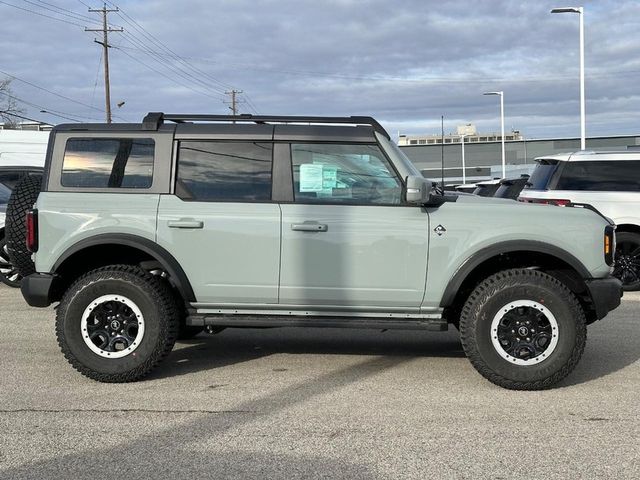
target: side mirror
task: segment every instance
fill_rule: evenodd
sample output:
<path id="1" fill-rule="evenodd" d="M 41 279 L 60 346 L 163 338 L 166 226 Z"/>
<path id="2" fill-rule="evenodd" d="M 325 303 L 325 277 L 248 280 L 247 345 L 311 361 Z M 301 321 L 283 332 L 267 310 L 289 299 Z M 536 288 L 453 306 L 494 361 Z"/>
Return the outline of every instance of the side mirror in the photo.
<path id="1" fill-rule="evenodd" d="M 432 195 L 433 183 L 427 179 L 421 176 L 408 176 L 406 180 L 406 203 L 414 205 L 425 205 L 430 203 Z"/>

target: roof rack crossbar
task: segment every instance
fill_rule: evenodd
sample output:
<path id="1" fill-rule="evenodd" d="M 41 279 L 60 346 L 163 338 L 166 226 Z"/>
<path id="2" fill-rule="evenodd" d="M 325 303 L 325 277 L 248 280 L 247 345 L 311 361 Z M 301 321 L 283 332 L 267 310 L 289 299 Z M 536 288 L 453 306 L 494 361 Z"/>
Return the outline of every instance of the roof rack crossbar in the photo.
<path id="1" fill-rule="evenodd" d="M 309 116 L 280 116 L 258 115 L 245 114 L 233 116 L 227 115 L 201 114 L 166 114 L 159 112 L 150 112 L 143 120 L 143 128 L 149 130 L 157 130 L 164 121 L 168 121 L 179 123 L 199 121 L 210 122 L 235 122 L 242 121 L 260 123 L 266 123 L 270 122 L 279 123 L 304 123 L 327 124 L 339 124 L 368 125 L 381 134 L 390 139 L 389 135 L 381 124 L 371 117 L 365 116 L 335 117 Z"/>

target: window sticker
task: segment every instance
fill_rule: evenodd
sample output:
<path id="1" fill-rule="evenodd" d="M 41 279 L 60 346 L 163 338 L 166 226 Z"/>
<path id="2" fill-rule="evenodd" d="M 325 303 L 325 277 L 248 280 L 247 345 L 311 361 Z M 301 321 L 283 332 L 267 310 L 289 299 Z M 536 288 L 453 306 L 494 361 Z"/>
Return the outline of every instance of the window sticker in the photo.
<path id="1" fill-rule="evenodd" d="M 300 192 L 319 192 L 323 190 L 323 165 L 313 164 L 302 164 L 300 167 L 300 175 L 299 188 Z"/>
<path id="2" fill-rule="evenodd" d="M 337 177 L 338 167 L 333 165 L 323 165 L 322 176 L 322 184 L 323 190 L 336 188 L 337 182 Z"/>

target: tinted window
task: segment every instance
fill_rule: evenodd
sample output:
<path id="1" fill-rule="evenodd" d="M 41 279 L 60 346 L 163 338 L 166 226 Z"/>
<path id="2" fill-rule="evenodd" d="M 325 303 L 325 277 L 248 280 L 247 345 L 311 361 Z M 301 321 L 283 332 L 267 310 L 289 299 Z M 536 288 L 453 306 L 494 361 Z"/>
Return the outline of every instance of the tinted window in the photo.
<path id="1" fill-rule="evenodd" d="M 4 185 L 5 184 L 0 183 L 0 205 L 6 205 L 8 202 L 11 192 L 11 190 Z"/>
<path id="2" fill-rule="evenodd" d="M 378 146 L 372 145 L 310 144 L 293 144 L 292 148 L 294 195 L 296 201 L 307 201 L 327 203 L 394 204 L 401 204 L 402 185 Z"/>
<path id="3" fill-rule="evenodd" d="M 69 139 L 66 145 L 61 180 L 61 184 L 66 187 L 103 188 L 150 188 L 152 184 L 154 151 L 155 142 L 151 139 L 115 138 L 83 138 L 81 139 Z"/>
<path id="4" fill-rule="evenodd" d="M 527 184 L 526 188 L 529 188 L 537 190 L 544 190 L 548 189 L 548 184 L 551 178 L 558 166 L 558 162 L 551 160 L 540 160 L 534 170 Z"/>
<path id="5" fill-rule="evenodd" d="M 640 161 L 586 161 L 582 162 L 568 162 L 562 171 L 556 189 L 561 190 L 619 191 L 640 191 Z"/>
<path id="6" fill-rule="evenodd" d="M 10 190 L 13 190 L 18 182 L 22 177 L 22 176 L 27 174 L 24 172 L 5 172 L 0 174 L 0 183 L 4 186 Z"/>
<path id="7" fill-rule="evenodd" d="M 184 141 L 180 142 L 176 191 L 181 198 L 205 201 L 269 201 L 271 197 L 272 143 L 244 142 Z"/>

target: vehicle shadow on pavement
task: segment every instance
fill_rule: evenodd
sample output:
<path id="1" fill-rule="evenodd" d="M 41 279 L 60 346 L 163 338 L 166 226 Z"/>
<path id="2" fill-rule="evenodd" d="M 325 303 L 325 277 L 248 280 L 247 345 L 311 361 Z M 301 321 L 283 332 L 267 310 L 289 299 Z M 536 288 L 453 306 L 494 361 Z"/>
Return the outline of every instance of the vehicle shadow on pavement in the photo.
<path id="1" fill-rule="evenodd" d="M 606 376 L 611 375 L 640 360 L 640 325 L 635 313 L 640 305 L 640 296 L 634 296 L 634 300 L 623 301 L 622 306 L 608 317 L 588 327 L 587 344 L 583 355 L 577 367 L 558 387 L 572 386 L 593 381 Z"/>
<path id="2" fill-rule="evenodd" d="M 367 467 L 368 458 L 339 459 L 322 457 L 318 455 L 291 451 L 291 445 L 285 447 L 288 453 L 256 451 L 241 429 L 252 424 L 272 421 L 284 412 L 297 406 L 307 404 L 315 398 L 393 369 L 411 360 L 399 357 L 375 357 L 271 392 L 257 398 L 241 401 L 233 406 L 233 411 L 204 411 L 196 413 L 188 419 L 143 435 L 128 432 L 124 437 L 120 423 L 112 430 L 102 431 L 85 448 L 62 453 L 56 457 L 32 462 L 21 466 L 2 469 L 0 464 L 0 478 L 87 478 L 112 478 L 121 468 L 128 478 L 146 478 L 171 477 L 173 472 L 179 472 L 179 478 L 305 478 L 310 477 L 358 479 L 382 478 Z M 329 426 L 326 431 L 316 432 L 314 436 L 329 449 L 346 432 Z M 110 467 L 107 471 L 89 471 L 95 460 L 97 450 L 101 459 L 109 459 Z M 107 435 L 118 438 L 116 446 L 103 446 L 103 440 Z M 81 415 L 95 415 L 91 408 Z M 175 409 L 174 414 L 193 414 Z M 128 415 L 120 410 L 113 410 L 114 414 Z M 242 443 L 241 451 L 234 443 Z M 155 414 L 169 415 L 169 411 Z M 141 412 L 129 413 L 140 416 Z"/>
<path id="3" fill-rule="evenodd" d="M 315 355 L 352 355 L 415 358 L 428 357 L 451 358 L 461 358 L 465 356 L 456 333 L 450 332 L 446 334 L 410 331 L 389 331 L 385 332 L 366 330 L 277 328 L 279 329 L 228 329 L 216 335 L 201 334 L 191 340 L 179 342 L 171 354 L 147 379 L 153 379 L 170 377 L 214 369 L 241 363 L 276 354 Z"/>

